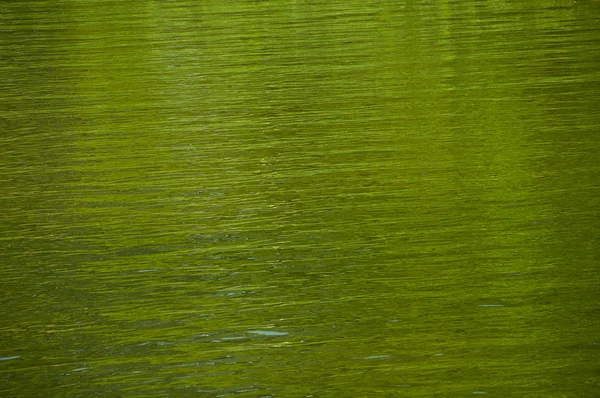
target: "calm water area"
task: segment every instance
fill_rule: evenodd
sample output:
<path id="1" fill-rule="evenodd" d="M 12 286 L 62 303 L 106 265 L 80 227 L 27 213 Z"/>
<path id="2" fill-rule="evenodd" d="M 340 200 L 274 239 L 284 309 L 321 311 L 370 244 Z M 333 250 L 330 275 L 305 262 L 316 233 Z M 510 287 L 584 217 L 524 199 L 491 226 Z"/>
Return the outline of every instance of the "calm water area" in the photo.
<path id="1" fill-rule="evenodd" d="M 0 396 L 5 397 L 502 397 L 600 397 L 600 2 L 590 0 L 254 1 L 180 1 L 4 1 L 0 5 Z"/>

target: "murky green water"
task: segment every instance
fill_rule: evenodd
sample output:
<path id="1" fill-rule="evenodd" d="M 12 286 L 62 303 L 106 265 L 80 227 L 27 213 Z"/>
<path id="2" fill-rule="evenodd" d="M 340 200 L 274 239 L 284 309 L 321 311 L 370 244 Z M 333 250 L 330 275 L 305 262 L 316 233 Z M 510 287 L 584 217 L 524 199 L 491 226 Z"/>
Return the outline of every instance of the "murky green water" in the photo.
<path id="1" fill-rule="evenodd" d="M 0 394 L 5 397 L 394 397 L 600 397 L 599 365 L 600 125 L 600 3 L 593 1 L 424 1 L 420 2 L 360 1 L 154 1 L 39 1 L 3 2 L 0 6 L 0 267 Z"/>

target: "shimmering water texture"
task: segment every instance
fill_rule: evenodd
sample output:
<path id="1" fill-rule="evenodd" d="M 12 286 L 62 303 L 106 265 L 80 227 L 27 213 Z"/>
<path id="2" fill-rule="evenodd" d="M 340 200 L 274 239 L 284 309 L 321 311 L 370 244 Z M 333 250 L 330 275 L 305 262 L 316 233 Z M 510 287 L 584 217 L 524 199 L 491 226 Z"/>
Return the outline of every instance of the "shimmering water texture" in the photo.
<path id="1" fill-rule="evenodd" d="M 599 362 L 600 114 L 600 4 L 596 1 L 274 1 L 2 1 L 0 8 L 0 397 L 474 397 L 600 397 Z"/>

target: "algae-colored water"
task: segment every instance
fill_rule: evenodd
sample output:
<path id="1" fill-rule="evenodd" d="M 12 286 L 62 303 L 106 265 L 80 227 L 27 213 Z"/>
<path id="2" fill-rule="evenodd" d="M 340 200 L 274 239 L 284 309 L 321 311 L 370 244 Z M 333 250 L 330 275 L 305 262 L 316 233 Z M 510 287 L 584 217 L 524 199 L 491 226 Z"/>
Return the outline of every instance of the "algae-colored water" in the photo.
<path id="1" fill-rule="evenodd" d="M 600 117 L 600 3 L 593 1 L 288 1 L 39 1 L 2 2 L 0 9 L 0 395 L 6 397 L 471 397 L 600 397 L 599 363 Z"/>

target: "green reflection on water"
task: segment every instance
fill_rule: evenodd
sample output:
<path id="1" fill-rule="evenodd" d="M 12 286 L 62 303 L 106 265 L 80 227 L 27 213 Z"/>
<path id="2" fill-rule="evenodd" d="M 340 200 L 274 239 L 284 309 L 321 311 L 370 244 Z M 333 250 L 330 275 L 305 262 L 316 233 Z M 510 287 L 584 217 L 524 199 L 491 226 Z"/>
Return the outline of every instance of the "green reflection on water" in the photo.
<path id="1" fill-rule="evenodd" d="M 0 69 L 3 75 L 1 155 L 2 221 L 2 322 L 0 326 L 0 391 L 6 396 L 227 396 L 472 396 L 598 396 L 597 353 L 598 140 L 597 3 L 549 1 L 524 4 L 493 2 L 358 3 L 240 2 L 222 4 L 183 2 L 113 4 L 108 2 L 41 2 L 3 4 Z"/>

